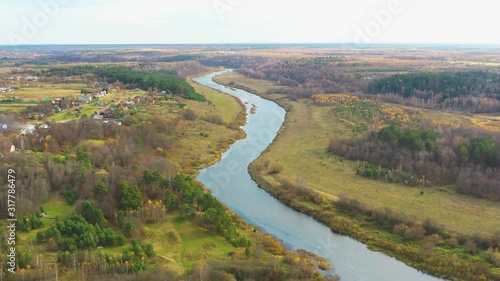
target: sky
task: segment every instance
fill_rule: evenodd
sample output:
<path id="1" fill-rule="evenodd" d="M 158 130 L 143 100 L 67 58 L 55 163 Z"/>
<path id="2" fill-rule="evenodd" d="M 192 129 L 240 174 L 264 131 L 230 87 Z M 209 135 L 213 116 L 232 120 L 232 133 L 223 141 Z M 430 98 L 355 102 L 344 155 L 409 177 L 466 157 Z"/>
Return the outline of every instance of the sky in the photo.
<path id="1" fill-rule="evenodd" d="M 73 44 L 174 44 L 241 43 L 410 43 L 487 44 L 500 45 L 500 20 L 497 1 L 491 0 L 458 1 L 444 0 L 309 0 L 305 1 L 281 0 L 55 0 L 26 0 L 18 1 L 0 0 L 0 45 Z"/>

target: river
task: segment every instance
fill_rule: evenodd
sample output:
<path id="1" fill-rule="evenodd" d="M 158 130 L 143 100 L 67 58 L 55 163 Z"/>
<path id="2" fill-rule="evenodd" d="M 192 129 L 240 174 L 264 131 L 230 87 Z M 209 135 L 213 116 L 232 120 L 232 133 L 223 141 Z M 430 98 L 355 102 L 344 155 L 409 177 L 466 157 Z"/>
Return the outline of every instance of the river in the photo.
<path id="1" fill-rule="evenodd" d="M 333 269 L 324 273 L 339 275 L 343 281 L 432 281 L 443 280 L 423 273 L 393 258 L 382 253 L 369 250 L 365 245 L 349 237 L 335 234 L 327 227 L 309 216 L 291 209 L 257 186 L 248 173 L 247 167 L 254 160 L 266 149 L 273 140 L 284 121 L 285 110 L 275 103 L 240 89 L 229 88 L 214 82 L 212 78 L 227 71 L 222 71 L 195 78 L 196 82 L 203 85 L 239 98 L 246 104 L 247 115 L 247 122 L 242 128 L 247 134 L 246 138 L 235 142 L 222 156 L 219 162 L 201 171 L 197 179 L 208 187 L 214 196 L 249 223 L 278 238 L 284 245 L 293 250 L 304 249 L 324 257 L 334 265 Z M 249 112 L 253 104 L 257 107 L 253 115 Z"/>

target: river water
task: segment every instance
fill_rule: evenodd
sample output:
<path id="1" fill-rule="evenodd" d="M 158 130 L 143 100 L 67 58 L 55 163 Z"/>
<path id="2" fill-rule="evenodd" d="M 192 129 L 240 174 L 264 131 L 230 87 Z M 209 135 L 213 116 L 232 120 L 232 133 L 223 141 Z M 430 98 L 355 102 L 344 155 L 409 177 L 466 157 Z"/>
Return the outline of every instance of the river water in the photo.
<path id="1" fill-rule="evenodd" d="M 304 249 L 324 257 L 332 263 L 334 267 L 325 274 L 338 274 L 343 281 L 432 281 L 443 280 L 423 273 L 397 260 L 382 253 L 369 250 L 365 245 L 351 238 L 333 233 L 329 228 L 309 216 L 296 211 L 288 207 L 257 186 L 250 176 L 247 170 L 248 165 L 254 160 L 269 146 L 284 121 L 285 110 L 275 103 L 240 89 L 229 88 L 214 82 L 212 78 L 227 71 L 222 71 L 193 79 L 200 84 L 223 92 L 241 99 L 247 105 L 247 123 L 242 128 L 247 134 L 246 138 L 235 142 L 222 156 L 221 161 L 201 171 L 197 179 L 208 187 L 214 196 L 249 223 L 278 238 L 284 245 L 293 250 Z M 255 114 L 250 114 L 251 105 L 257 106 Z"/>

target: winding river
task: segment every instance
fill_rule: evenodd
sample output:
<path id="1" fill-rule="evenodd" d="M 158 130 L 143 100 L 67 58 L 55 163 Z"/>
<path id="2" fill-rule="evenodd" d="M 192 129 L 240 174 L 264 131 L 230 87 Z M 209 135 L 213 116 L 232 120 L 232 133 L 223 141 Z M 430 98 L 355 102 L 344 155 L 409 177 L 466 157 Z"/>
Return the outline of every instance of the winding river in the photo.
<path id="1" fill-rule="evenodd" d="M 285 110 L 273 102 L 239 89 L 228 88 L 214 82 L 212 78 L 227 71 L 214 73 L 193 79 L 198 83 L 241 99 L 247 106 L 247 123 L 242 127 L 247 134 L 246 138 L 235 142 L 222 156 L 221 161 L 201 171 L 197 179 L 206 185 L 219 200 L 249 223 L 276 237 L 290 249 L 304 249 L 326 258 L 333 264 L 334 268 L 325 274 L 338 274 L 343 281 L 430 281 L 443 280 L 423 273 L 393 258 L 382 253 L 369 250 L 365 245 L 349 237 L 335 234 L 327 227 L 309 216 L 291 209 L 257 186 L 250 176 L 247 170 L 248 165 L 260 155 L 274 139 L 284 120 Z M 249 113 L 253 104 L 257 107 L 254 114 Z"/>

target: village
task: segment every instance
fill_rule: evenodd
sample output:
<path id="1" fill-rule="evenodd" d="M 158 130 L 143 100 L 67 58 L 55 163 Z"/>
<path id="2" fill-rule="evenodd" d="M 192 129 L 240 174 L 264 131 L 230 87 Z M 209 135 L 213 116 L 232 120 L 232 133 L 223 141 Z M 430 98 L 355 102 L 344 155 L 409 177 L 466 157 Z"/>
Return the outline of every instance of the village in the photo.
<path id="1" fill-rule="evenodd" d="M 80 89 L 78 94 L 70 94 L 79 90 L 71 84 L 58 83 L 40 83 L 40 76 L 11 76 L 3 80 L 3 85 L 0 89 L 0 109 L 5 112 L 12 111 L 23 113 L 29 121 L 29 125 L 19 126 L 10 126 L 9 122 L 0 119 L 0 127 L 1 133 L 15 132 L 19 131 L 20 135 L 29 133 L 33 130 L 26 130 L 27 126 L 32 126 L 37 129 L 47 129 L 55 122 L 63 123 L 82 117 L 86 117 L 101 121 L 105 124 L 112 123 L 119 126 L 124 123 L 123 117 L 130 108 L 137 111 L 138 107 L 155 105 L 155 100 L 161 99 L 165 100 L 169 99 L 166 91 L 144 91 L 138 88 L 130 90 L 112 89 L 112 85 L 104 84 L 90 85 L 94 88 L 100 88 L 95 90 Z M 25 86 L 30 86 L 29 81 L 38 83 L 38 87 L 42 84 L 55 88 L 54 92 L 59 92 L 59 88 L 72 88 L 63 91 L 64 95 L 57 97 L 44 88 L 40 88 L 40 94 L 32 97 L 22 95 L 23 90 L 29 90 L 36 93 L 37 88 L 24 88 L 18 91 L 14 85 L 21 83 Z M 11 94 L 17 91 L 21 92 L 20 96 Z M 85 86 L 83 83 L 77 86 Z M 44 97 L 43 95 L 49 93 Z"/>

